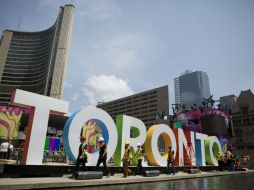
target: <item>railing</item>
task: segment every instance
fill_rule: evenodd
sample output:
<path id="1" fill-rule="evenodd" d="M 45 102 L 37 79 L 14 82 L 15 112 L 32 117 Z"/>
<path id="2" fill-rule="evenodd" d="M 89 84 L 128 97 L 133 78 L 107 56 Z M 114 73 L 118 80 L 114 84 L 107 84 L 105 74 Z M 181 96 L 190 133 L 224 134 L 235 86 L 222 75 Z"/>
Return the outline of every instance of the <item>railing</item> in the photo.
<path id="1" fill-rule="evenodd" d="M 43 156 L 43 158 L 42 162 L 45 163 L 68 163 L 68 160 L 66 155 L 65 152 L 61 151 L 55 151 L 51 152 L 49 151 L 44 151 Z M 13 151 L 10 150 L 6 152 L 0 152 L 0 159 L 4 160 L 8 161 L 7 160 L 13 163 L 20 164 L 21 157 L 23 150 L 22 148 L 14 148 Z"/>
<path id="2" fill-rule="evenodd" d="M 44 151 L 43 157 L 43 161 L 41 162 L 46 163 L 67 163 L 67 157 L 65 153 L 66 152 L 60 151 L 51 151 L 53 152 L 48 151 Z"/>
<path id="3" fill-rule="evenodd" d="M 15 163 L 19 163 L 20 161 L 23 149 L 19 148 L 14 148 L 13 150 L 9 149 L 7 150 L 9 151 L 1 151 L 0 154 L 0 159 L 9 160 L 13 160 L 17 162 Z"/>

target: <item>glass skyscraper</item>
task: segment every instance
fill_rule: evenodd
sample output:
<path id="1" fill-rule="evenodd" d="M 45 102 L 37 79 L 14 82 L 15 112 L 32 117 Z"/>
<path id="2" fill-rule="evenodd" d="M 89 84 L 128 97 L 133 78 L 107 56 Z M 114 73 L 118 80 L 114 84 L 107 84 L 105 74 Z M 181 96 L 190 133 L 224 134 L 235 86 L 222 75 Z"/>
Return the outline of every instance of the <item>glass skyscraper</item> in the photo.
<path id="1" fill-rule="evenodd" d="M 196 105 L 197 107 L 202 105 L 204 98 L 208 98 L 211 96 L 209 84 L 209 80 L 208 76 L 205 72 L 199 71 L 191 72 L 193 71 L 188 70 L 180 76 L 174 79 L 174 83 L 175 87 L 174 86 L 175 92 L 175 96 L 176 104 L 180 104 L 186 108 L 186 109 L 190 109 L 192 106 Z"/>
<path id="2" fill-rule="evenodd" d="M 68 56 L 68 51 L 70 43 L 72 28 L 74 13 L 74 5 L 66 5 L 61 7 L 56 21 L 53 26 L 45 30 L 37 32 L 26 32 L 10 30 L 5 30 L 2 35 L 0 41 L 0 105 L 7 105 L 10 101 L 11 95 L 15 89 L 20 89 L 56 98 L 61 99 L 63 96 L 63 88 Z"/>

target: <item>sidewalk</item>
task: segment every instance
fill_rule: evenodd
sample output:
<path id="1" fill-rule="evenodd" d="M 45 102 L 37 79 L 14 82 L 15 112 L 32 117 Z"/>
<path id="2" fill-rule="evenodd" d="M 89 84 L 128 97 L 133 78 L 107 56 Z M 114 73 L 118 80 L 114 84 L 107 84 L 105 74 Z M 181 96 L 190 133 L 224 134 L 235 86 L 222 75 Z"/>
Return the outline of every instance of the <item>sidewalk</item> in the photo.
<path id="1" fill-rule="evenodd" d="M 122 178 L 122 174 L 117 174 L 109 178 L 103 177 L 103 179 L 87 180 L 77 180 L 68 178 L 70 175 L 62 177 L 57 177 L 51 178 L 47 177 L 43 178 L 0 178 L 0 190 L 9 189 L 34 189 L 59 188 L 82 187 L 92 186 L 113 185 L 126 184 L 135 183 L 156 182 L 161 181 L 165 181 L 185 179 L 195 178 L 208 177 L 216 176 L 235 175 L 250 173 L 254 173 L 254 170 L 249 170 L 247 171 L 225 172 L 210 172 L 208 173 L 204 172 L 196 174 L 189 174 L 180 172 L 175 175 L 169 175 L 161 174 L 160 176 L 154 177 L 130 176 L 127 178 Z"/>

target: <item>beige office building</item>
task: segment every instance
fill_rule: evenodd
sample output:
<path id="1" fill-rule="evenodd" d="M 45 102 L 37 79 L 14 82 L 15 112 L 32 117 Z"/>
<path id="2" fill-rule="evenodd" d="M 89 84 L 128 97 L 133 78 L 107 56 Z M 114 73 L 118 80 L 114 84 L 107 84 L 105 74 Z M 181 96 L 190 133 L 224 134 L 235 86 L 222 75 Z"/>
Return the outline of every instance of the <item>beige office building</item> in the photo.
<path id="1" fill-rule="evenodd" d="M 9 30 L 4 30 L 0 40 L 0 105 L 9 105 L 11 95 L 16 89 L 20 89 L 48 96 L 61 99 L 63 96 L 64 81 L 68 57 L 68 52 L 70 44 L 72 29 L 74 14 L 74 5 L 66 5 L 61 7 L 56 21 L 53 26 L 45 30 L 37 32 L 28 32 Z"/>
<path id="2" fill-rule="evenodd" d="M 169 106 L 168 85 L 150 90 L 136 94 L 126 97 L 109 102 L 105 103 L 101 103 L 96 106 L 102 109 L 109 113 L 115 121 L 117 115 L 125 114 L 126 115 L 135 117 L 141 119 L 145 124 L 148 127 L 158 123 L 169 123 L 169 117 L 168 119 L 169 111 Z"/>

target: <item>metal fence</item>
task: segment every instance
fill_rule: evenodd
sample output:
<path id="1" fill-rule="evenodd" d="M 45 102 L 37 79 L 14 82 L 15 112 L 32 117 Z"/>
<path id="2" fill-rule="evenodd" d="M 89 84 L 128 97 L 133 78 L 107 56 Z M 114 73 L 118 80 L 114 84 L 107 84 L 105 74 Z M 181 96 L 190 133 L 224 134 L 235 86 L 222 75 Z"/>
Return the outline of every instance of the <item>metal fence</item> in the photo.
<path id="1" fill-rule="evenodd" d="M 43 159 L 42 162 L 45 163 L 67 163 L 67 157 L 65 153 L 66 152 L 60 151 L 54 151 L 52 152 L 48 151 L 44 151 L 43 155 Z M 6 160 L 15 161 L 16 164 L 19 164 L 21 159 L 22 151 L 23 153 L 23 148 L 14 148 L 13 151 L 9 150 L 6 152 L 0 152 L 0 159 Z"/>
<path id="2" fill-rule="evenodd" d="M 65 153 L 66 152 L 60 151 L 54 151 L 52 152 L 48 151 L 44 151 L 43 158 L 43 163 L 67 163 L 67 157 Z"/>

